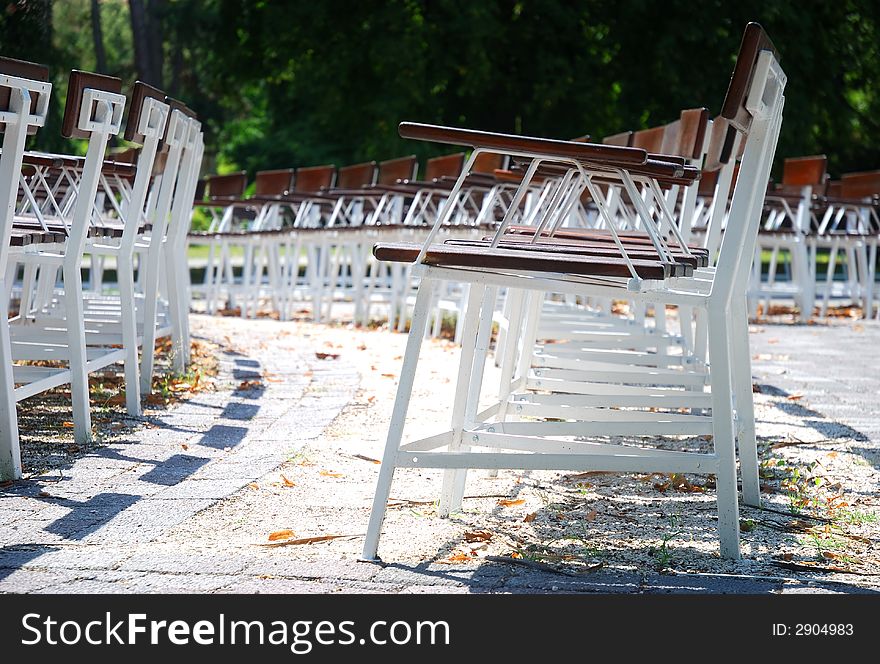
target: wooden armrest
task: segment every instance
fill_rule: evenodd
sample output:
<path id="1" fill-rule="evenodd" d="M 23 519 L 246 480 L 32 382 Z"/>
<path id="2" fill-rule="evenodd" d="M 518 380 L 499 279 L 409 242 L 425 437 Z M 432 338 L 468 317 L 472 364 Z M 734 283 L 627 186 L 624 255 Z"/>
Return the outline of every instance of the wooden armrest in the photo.
<path id="1" fill-rule="evenodd" d="M 406 138 L 489 149 L 526 152 L 549 157 L 565 158 L 602 163 L 607 162 L 618 164 L 644 164 L 647 158 L 646 151 L 639 149 L 569 141 L 529 137 L 417 123 L 404 122 L 399 124 L 399 136 Z"/>

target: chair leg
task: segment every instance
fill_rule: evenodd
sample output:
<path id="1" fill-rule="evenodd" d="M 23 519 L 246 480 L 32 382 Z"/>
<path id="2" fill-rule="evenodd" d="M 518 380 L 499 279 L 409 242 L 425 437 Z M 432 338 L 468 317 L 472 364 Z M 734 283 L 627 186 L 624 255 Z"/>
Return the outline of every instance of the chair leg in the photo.
<path id="1" fill-rule="evenodd" d="M 718 514 L 718 526 L 721 557 L 733 559 L 740 559 L 739 520 L 735 450 L 735 435 L 732 404 L 731 377 L 731 351 L 727 329 L 728 319 L 725 310 L 720 307 L 709 309 L 709 349 L 711 372 L 713 442 L 718 461 L 718 470 L 716 476 L 716 495 Z"/>
<path id="2" fill-rule="evenodd" d="M 833 284 L 836 265 L 836 260 L 838 249 L 838 244 L 836 239 L 830 250 L 828 263 L 826 273 L 825 290 L 820 315 L 822 317 L 826 316 Z"/>
<path id="3" fill-rule="evenodd" d="M 83 326 L 83 309 L 81 276 L 78 265 L 65 265 L 63 269 L 64 275 L 64 295 L 68 337 L 69 365 L 71 380 L 72 416 L 74 427 L 74 438 L 77 443 L 88 443 L 91 439 L 91 419 L 88 382 L 86 342 Z"/>
<path id="4" fill-rule="evenodd" d="M 136 314 L 134 299 L 133 269 L 129 257 L 120 256 L 117 260 L 117 277 L 120 293 L 121 324 L 123 341 L 126 406 L 128 415 L 138 416 L 141 414 L 140 395 L 140 382 L 138 372 L 138 352 Z"/>
<path id="5" fill-rule="evenodd" d="M 481 318 L 481 309 L 486 306 L 486 288 L 474 284 L 471 288 L 468 300 L 464 327 L 459 369 L 456 385 L 453 405 L 451 426 L 453 434 L 448 448 L 450 452 L 458 452 L 462 447 L 462 431 L 467 419 L 468 403 L 473 377 L 476 372 L 475 364 L 479 360 L 475 357 L 482 333 L 482 327 L 478 328 Z M 450 513 L 458 509 L 456 502 L 459 486 L 463 487 L 466 477 L 466 471 L 462 469 L 445 469 L 438 514 L 442 518 L 448 517 Z"/>
<path id="6" fill-rule="evenodd" d="M 420 351 L 428 321 L 429 306 L 432 300 L 435 281 L 422 278 L 414 309 L 413 321 L 408 338 L 399 382 L 373 502 L 362 555 L 362 559 L 369 561 L 379 561 L 377 554 L 382 525 L 385 515 L 398 453 L 414 382 Z"/>
<path id="7" fill-rule="evenodd" d="M 501 356 L 496 353 L 496 361 L 500 360 L 501 373 L 498 396 L 499 404 L 498 421 L 505 421 L 515 367 L 516 353 L 518 346 L 520 333 L 522 328 L 524 303 L 528 294 L 524 290 L 508 288 L 505 305 L 508 312 L 508 326 L 505 344 Z"/>
<path id="8" fill-rule="evenodd" d="M 760 507 L 761 501 L 752 386 L 751 365 L 748 334 L 748 322 L 745 300 L 732 303 L 730 325 L 733 357 L 737 359 L 733 364 L 733 381 L 738 427 L 737 439 L 741 473 L 743 502 L 748 505 Z"/>
<path id="9" fill-rule="evenodd" d="M 13 368 L 10 336 L 7 318 L 4 314 L 0 321 L 0 481 L 8 481 L 21 479 L 22 473 L 16 405 L 14 393 Z M 5 285 L 0 284 L 0 292 L 5 292 Z"/>

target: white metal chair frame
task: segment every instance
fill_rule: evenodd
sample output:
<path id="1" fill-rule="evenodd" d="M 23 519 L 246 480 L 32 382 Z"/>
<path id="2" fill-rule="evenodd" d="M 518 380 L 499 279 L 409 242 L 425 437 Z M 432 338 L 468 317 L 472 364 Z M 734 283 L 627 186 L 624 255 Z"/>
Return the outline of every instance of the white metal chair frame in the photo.
<path id="1" fill-rule="evenodd" d="M 745 292 L 760 212 L 781 122 L 785 76 L 771 51 L 761 50 L 756 59 L 744 107 L 749 121 L 736 127 L 747 135 L 741 172 L 731 204 L 728 224 L 731 231 L 723 239 L 717 268 L 701 269 L 691 277 L 679 277 L 660 282 L 637 279 L 594 279 L 567 275 L 433 266 L 423 261 L 443 220 L 439 218 L 423 246 L 414 269 L 421 281 L 363 553 L 364 559 L 375 560 L 393 474 L 397 467 L 446 468 L 440 510 L 444 516 L 461 504 L 466 468 L 495 468 L 685 472 L 711 472 L 716 474 L 721 554 L 733 558 L 740 556 L 737 495 L 735 441 L 739 440 L 745 502 L 758 505 L 760 499 L 751 397 Z M 543 423 L 486 423 L 500 408 L 500 403 L 478 414 L 477 406 L 495 295 L 498 287 L 524 289 L 543 298 L 544 291 L 613 297 L 622 292 L 646 302 L 668 302 L 691 307 L 705 314 L 708 324 L 711 394 L 693 395 L 692 406 L 711 407 L 714 454 L 694 454 L 551 438 L 555 435 L 596 431 L 578 421 L 568 427 Z M 451 429 L 437 436 L 401 445 L 404 424 L 433 288 L 440 279 L 470 282 L 471 286 Z M 521 348 L 530 353 L 534 329 L 524 331 Z M 588 183 L 590 178 L 577 161 L 557 160 L 579 170 Z M 519 153 L 536 165 L 543 155 L 539 153 Z M 575 407 L 578 400 L 563 394 L 564 403 Z M 600 394 L 592 401 L 618 405 Z M 471 452 L 474 447 L 493 450 L 488 452 Z M 474 155 L 459 180 L 464 179 Z M 512 366 L 502 370 L 509 377 Z M 618 241 L 623 258 L 627 254 Z"/>

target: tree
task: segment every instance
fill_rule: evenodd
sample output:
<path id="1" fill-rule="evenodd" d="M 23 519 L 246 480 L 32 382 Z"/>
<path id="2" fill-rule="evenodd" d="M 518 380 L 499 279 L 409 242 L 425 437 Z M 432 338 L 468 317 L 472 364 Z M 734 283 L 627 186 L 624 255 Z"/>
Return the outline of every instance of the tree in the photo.
<path id="1" fill-rule="evenodd" d="M 107 73 L 107 64 L 102 31 L 100 5 L 99 0 L 91 0 L 91 19 L 92 31 L 96 63 L 96 68 L 98 73 Z"/>
<path id="2" fill-rule="evenodd" d="M 131 23 L 135 60 L 135 67 L 139 78 L 149 84 L 162 88 L 162 52 L 161 31 L 158 24 L 157 9 L 162 3 L 155 0 L 148 3 L 143 0 L 129 0 Z"/>

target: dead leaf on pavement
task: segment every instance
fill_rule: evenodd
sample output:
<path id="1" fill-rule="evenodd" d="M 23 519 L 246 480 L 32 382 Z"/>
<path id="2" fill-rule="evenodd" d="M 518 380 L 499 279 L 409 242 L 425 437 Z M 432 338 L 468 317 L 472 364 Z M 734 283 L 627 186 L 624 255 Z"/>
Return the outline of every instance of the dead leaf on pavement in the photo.
<path id="1" fill-rule="evenodd" d="M 476 555 L 475 551 L 470 553 L 458 553 L 454 554 L 444 560 L 436 561 L 440 564 L 451 564 L 459 562 L 471 562 Z"/>
<path id="2" fill-rule="evenodd" d="M 565 481 L 575 481 L 581 479 L 598 476 L 604 475 L 615 474 L 611 471 L 589 471 L 565 476 Z"/>
<path id="3" fill-rule="evenodd" d="M 180 445 L 183 450 L 188 450 L 188 445 L 184 443 Z"/>
<path id="4" fill-rule="evenodd" d="M 523 522 L 528 523 L 532 522 L 536 519 L 537 515 L 537 512 L 534 512 L 527 515 L 526 516 L 523 520 Z"/>
<path id="5" fill-rule="evenodd" d="M 288 479 L 285 475 L 281 474 L 282 483 L 284 487 L 292 487 L 296 486 L 296 484 Z"/>
<path id="6" fill-rule="evenodd" d="M 594 509 L 585 515 L 585 519 L 590 522 L 594 521 L 596 519 L 597 515 L 597 511 Z"/>
<path id="7" fill-rule="evenodd" d="M 338 478 L 344 477 L 344 474 L 336 472 L 322 470 L 318 473 L 322 476 Z"/>
<path id="8" fill-rule="evenodd" d="M 375 464 L 381 464 L 381 461 L 364 455 L 358 454 L 357 454 L 352 455 L 356 458 Z"/>
<path id="9" fill-rule="evenodd" d="M 259 488 L 258 484 L 256 483 L 249 483 L 247 486 L 252 489 L 254 490 L 258 490 Z"/>
<path id="10" fill-rule="evenodd" d="M 65 428 L 73 428 L 74 426 L 75 425 L 71 422 L 69 421 L 65 421 L 63 422 L 62 423 L 62 427 Z"/>
<path id="11" fill-rule="evenodd" d="M 483 529 L 482 531 L 465 532 L 464 537 L 465 541 L 470 543 L 475 542 L 489 541 L 492 537 L 492 533 Z"/>
<path id="12" fill-rule="evenodd" d="M 787 400 L 792 401 L 797 401 L 802 399 L 804 395 L 800 394 L 793 394 L 786 396 Z"/>
<path id="13" fill-rule="evenodd" d="M 287 529 L 277 531 L 273 532 L 267 537 L 270 542 L 274 542 L 280 540 L 287 540 L 293 538 L 295 534 L 293 530 Z"/>
<path id="14" fill-rule="evenodd" d="M 333 359 L 337 359 L 341 356 L 337 353 L 315 352 L 315 356 L 320 360 Z"/>
<path id="15" fill-rule="evenodd" d="M 282 541 L 266 543 L 262 546 L 275 546 L 298 545 L 303 545 L 321 542 L 340 538 L 351 537 L 355 537 L 352 535 L 327 535 L 325 536 L 319 536 L 296 539 L 285 539 Z"/>
<path id="16" fill-rule="evenodd" d="M 501 506 L 508 507 L 516 506 L 525 504 L 526 501 L 523 499 L 500 499 L 497 504 Z"/>

